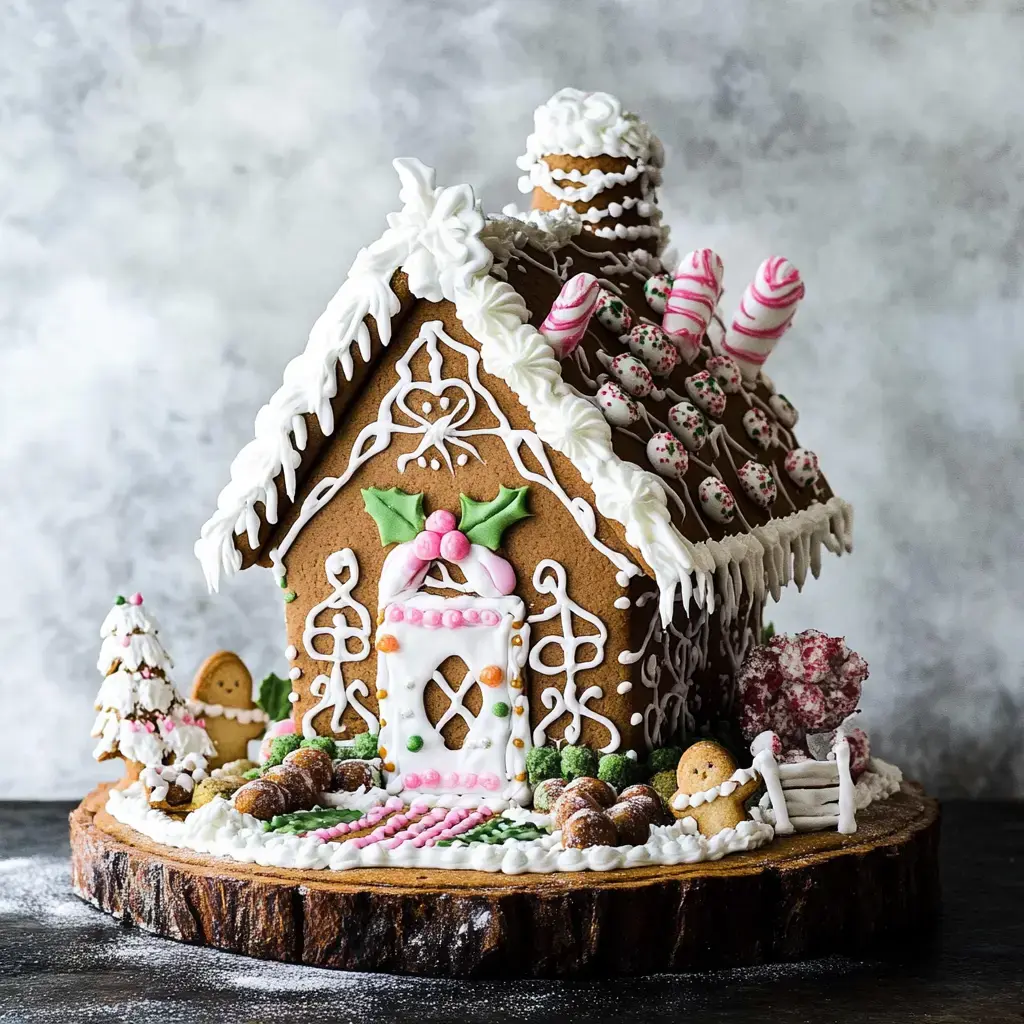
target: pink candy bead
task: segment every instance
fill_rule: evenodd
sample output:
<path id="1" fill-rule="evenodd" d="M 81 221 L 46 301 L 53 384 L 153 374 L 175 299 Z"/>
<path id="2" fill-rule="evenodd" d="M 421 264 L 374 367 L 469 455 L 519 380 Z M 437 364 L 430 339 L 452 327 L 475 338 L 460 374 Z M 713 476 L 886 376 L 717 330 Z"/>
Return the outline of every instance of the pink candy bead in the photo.
<path id="1" fill-rule="evenodd" d="M 428 628 L 436 628 L 440 626 L 442 618 L 441 612 L 435 609 L 429 609 L 423 613 L 423 625 Z"/>
<path id="2" fill-rule="evenodd" d="M 430 786 L 436 786 L 440 781 L 440 773 L 432 768 L 423 773 L 423 780 L 425 785 Z"/>
<path id="3" fill-rule="evenodd" d="M 453 788 L 458 785 L 459 777 L 457 773 L 447 773 L 441 778 L 442 784 L 445 788 Z"/>
<path id="4" fill-rule="evenodd" d="M 140 592 L 136 592 L 129 598 L 129 602 L 133 605 L 138 606 L 142 605 L 143 601 L 143 597 Z"/>
<path id="5" fill-rule="evenodd" d="M 445 533 L 440 542 L 440 553 L 442 557 L 448 560 L 457 562 L 462 560 L 469 554 L 471 545 L 469 540 L 464 533 L 454 529 L 449 532 Z"/>
<path id="6" fill-rule="evenodd" d="M 388 620 L 392 622 L 402 622 L 404 618 L 404 612 L 401 606 L 394 605 L 389 608 L 388 613 Z"/>
<path id="7" fill-rule="evenodd" d="M 405 786 L 409 788 L 418 788 L 422 783 L 421 775 L 414 773 L 405 774 L 404 781 Z"/>
<path id="8" fill-rule="evenodd" d="M 496 791 L 500 786 L 500 780 L 496 774 L 487 774 L 480 777 L 480 785 L 489 790 Z"/>
<path id="9" fill-rule="evenodd" d="M 426 530 L 438 534 L 445 534 L 456 529 L 456 521 L 454 515 L 449 511 L 441 509 L 433 512 L 427 517 L 425 525 Z"/>
<path id="10" fill-rule="evenodd" d="M 131 642 L 130 635 L 126 635 L 121 639 L 121 643 L 122 647 L 127 648 L 129 647 Z"/>
<path id="11" fill-rule="evenodd" d="M 469 609 L 464 614 L 464 621 L 468 624 L 477 624 L 480 620 L 480 615 L 478 611 L 474 609 Z"/>
<path id="12" fill-rule="evenodd" d="M 405 618 L 410 624 L 415 625 L 420 624 L 423 618 L 423 614 L 421 610 L 417 608 L 409 608 Z"/>
<path id="13" fill-rule="evenodd" d="M 423 561 L 429 561 L 435 559 L 439 556 L 441 539 L 438 534 L 428 531 L 423 531 L 416 536 L 413 542 L 413 550 L 416 556 Z"/>
<path id="14" fill-rule="evenodd" d="M 467 788 L 473 788 L 477 785 L 478 779 L 478 774 L 470 772 L 465 775 L 465 784 Z"/>
<path id="15" fill-rule="evenodd" d="M 442 624 L 448 628 L 456 628 L 460 627 L 464 624 L 463 613 L 456 609 L 450 609 L 443 612 L 442 617 Z"/>
<path id="16" fill-rule="evenodd" d="M 486 609 L 480 612 L 480 621 L 487 626 L 493 626 L 498 624 L 500 620 L 498 613 L 490 609 Z"/>

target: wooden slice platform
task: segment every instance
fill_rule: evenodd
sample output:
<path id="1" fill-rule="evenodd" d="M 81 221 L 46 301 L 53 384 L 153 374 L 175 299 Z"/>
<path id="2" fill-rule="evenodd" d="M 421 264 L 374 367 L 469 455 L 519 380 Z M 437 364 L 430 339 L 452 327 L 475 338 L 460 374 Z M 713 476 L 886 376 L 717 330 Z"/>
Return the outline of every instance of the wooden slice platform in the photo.
<path id="1" fill-rule="evenodd" d="M 877 950 L 881 944 L 928 929 L 938 906 L 938 804 L 911 783 L 901 793 L 862 812 L 853 837 L 827 832 L 779 839 L 763 849 L 703 864 L 618 871 L 511 876 L 469 871 L 366 869 L 338 872 L 267 868 L 160 846 L 114 820 L 102 810 L 110 786 L 100 786 L 70 815 L 73 887 L 79 896 L 122 921 L 174 939 L 267 959 L 349 970 L 466 977 L 600 977 L 686 971 Z"/>

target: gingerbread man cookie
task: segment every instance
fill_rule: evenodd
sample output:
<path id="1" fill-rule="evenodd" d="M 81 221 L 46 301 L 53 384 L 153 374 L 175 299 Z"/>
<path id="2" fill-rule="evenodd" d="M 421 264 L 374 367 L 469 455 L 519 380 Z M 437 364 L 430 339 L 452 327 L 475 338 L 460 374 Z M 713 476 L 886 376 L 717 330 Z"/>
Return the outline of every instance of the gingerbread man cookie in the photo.
<path id="1" fill-rule="evenodd" d="M 690 817 L 694 819 L 701 834 L 709 838 L 728 828 L 734 828 L 748 817 L 743 803 L 754 794 L 760 783 L 760 776 L 754 768 L 738 769 L 735 761 L 726 748 L 716 742 L 705 740 L 694 744 L 685 751 L 677 767 L 676 778 L 678 788 L 668 803 L 676 818 Z"/>
<path id="2" fill-rule="evenodd" d="M 216 755 L 208 760 L 211 768 L 246 757 L 248 742 L 263 736 L 267 722 L 267 716 L 253 701 L 251 675 L 239 656 L 229 651 L 219 651 L 209 657 L 200 667 L 193 682 L 190 704 L 193 713 L 205 720 L 207 732 L 217 751 Z"/>

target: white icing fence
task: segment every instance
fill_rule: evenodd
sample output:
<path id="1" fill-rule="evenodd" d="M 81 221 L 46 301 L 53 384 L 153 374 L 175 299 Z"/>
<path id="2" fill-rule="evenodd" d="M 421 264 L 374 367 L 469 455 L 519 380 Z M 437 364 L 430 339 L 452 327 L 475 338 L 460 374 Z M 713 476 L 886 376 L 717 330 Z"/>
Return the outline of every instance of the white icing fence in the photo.
<path id="1" fill-rule="evenodd" d="M 751 745 L 755 766 L 762 775 L 767 789 L 759 804 L 762 811 L 771 808 L 775 818 L 774 825 L 776 834 L 813 831 L 835 827 L 840 833 L 851 834 L 857 831 L 854 784 L 850 770 L 850 749 L 848 739 L 839 731 L 828 761 L 808 760 L 795 763 L 778 763 L 772 753 L 768 735 L 758 736 Z"/>

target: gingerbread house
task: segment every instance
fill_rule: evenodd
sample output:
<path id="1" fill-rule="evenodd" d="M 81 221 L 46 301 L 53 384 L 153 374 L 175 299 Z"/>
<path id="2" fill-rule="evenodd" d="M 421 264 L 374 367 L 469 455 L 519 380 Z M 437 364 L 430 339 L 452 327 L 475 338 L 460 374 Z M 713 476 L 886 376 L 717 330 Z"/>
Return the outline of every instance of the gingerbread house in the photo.
<path id="1" fill-rule="evenodd" d="M 521 165 L 534 209 L 487 217 L 467 184 L 439 188 L 432 171 L 414 159 L 397 160 L 400 205 L 382 236 L 363 249 L 257 421 L 195 549 L 211 587 L 252 564 L 270 567 L 283 594 L 295 721 L 305 735 L 375 732 L 390 788 L 529 798 L 525 758 L 533 745 L 573 743 L 638 757 L 729 714 L 733 680 L 748 647 L 760 637 L 764 599 L 819 572 L 821 550 L 850 550 L 851 509 L 829 489 L 814 455 L 793 436 L 797 413 L 762 370 L 764 360 L 791 320 L 804 288 L 790 263 L 767 259 L 728 319 L 719 312 L 723 264 L 709 249 L 671 257 L 655 196 L 664 163 L 662 147 L 647 125 L 607 94 L 562 90 L 538 110 Z"/>

